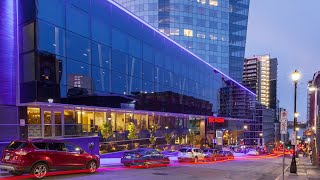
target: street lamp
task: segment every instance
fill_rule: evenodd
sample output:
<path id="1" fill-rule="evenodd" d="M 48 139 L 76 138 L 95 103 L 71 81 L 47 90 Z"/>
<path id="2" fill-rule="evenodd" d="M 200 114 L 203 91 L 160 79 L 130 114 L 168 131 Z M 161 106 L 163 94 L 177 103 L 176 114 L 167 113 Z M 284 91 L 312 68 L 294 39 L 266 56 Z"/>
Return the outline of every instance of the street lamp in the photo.
<path id="1" fill-rule="evenodd" d="M 297 127 L 296 126 L 295 131 L 299 131 L 300 129 L 301 128 Z"/>
<path id="2" fill-rule="evenodd" d="M 298 81 L 300 78 L 300 74 L 296 69 L 292 74 L 291 76 L 294 83 L 294 131 L 296 131 L 297 121 L 297 113 L 296 108 L 297 92 L 297 85 Z M 297 173 L 296 158 L 295 145 L 293 145 L 293 150 L 294 152 L 292 158 L 290 169 L 290 173 Z"/>
<path id="3" fill-rule="evenodd" d="M 247 127 L 249 126 L 245 125 L 242 127 L 246 130 L 249 128 Z"/>

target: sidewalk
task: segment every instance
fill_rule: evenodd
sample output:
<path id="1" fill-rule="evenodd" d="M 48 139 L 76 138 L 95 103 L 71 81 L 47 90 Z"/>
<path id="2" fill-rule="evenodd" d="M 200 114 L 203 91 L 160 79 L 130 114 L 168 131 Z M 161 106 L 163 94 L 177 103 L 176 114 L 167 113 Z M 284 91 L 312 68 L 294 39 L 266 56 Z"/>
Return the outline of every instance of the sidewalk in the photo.
<path id="1" fill-rule="evenodd" d="M 286 170 L 284 176 L 286 177 L 283 179 L 288 180 L 319 180 L 320 178 L 320 168 L 312 165 L 310 162 L 310 158 L 306 157 L 300 157 L 300 162 L 298 163 L 297 161 L 297 174 L 290 173 L 290 166 L 288 166 Z M 282 180 L 282 174 L 278 176 L 276 180 Z"/>

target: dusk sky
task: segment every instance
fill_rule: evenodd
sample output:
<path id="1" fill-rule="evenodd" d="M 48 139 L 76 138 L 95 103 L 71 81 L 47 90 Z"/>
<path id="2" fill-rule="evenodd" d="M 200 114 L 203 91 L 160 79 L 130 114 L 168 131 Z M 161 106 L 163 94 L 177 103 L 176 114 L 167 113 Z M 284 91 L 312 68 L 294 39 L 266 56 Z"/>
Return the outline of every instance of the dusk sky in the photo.
<path id="1" fill-rule="evenodd" d="M 320 0 L 309 0 L 305 1 L 291 0 L 251 0 L 248 27 L 246 53 L 246 58 L 254 55 L 269 54 L 273 57 L 278 58 L 278 98 L 280 101 L 280 107 L 286 108 L 290 114 L 289 121 L 293 121 L 293 104 L 294 90 L 293 83 L 291 79 L 291 73 L 296 69 L 302 74 L 301 79 L 298 85 L 297 110 L 299 113 L 298 121 L 306 121 L 307 93 L 307 82 L 312 79 L 314 73 L 320 69 L 320 60 L 319 56 L 320 50 L 320 14 L 319 10 L 320 4 Z"/>

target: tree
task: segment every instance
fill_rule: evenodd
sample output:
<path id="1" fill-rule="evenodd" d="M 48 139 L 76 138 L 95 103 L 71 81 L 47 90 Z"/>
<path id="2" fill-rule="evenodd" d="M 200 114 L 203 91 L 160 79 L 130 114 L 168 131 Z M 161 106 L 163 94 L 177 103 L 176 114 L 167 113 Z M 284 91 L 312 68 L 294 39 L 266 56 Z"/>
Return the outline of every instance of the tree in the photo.
<path id="1" fill-rule="evenodd" d="M 171 134 L 165 133 L 164 136 L 165 140 L 167 144 L 171 144 L 170 143 L 174 137 L 175 136 L 173 132 L 169 133 Z"/>
<path id="2" fill-rule="evenodd" d="M 156 141 L 156 137 L 154 135 L 159 128 L 160 128 L 159 124 L 155 124 L 154 122 L 154 126 L 153 124 L 149 130 L 150 134 L 150 136 L 149 140 L 152 145 L 154 145 Z"/>
<path id="3" fill-rule="evenodd" d="M 130 122 L 128 126 L 128 133 L 129 131 L 128 135 L 128 139 L 131 140 L 132 140 L 132 147 L 134 147 L 133 144 L 133 140 L 138 138 L 137 130 L 136 125 L 132 122 Z"/>
<path id="4" fill-rule="evenodd" d="M 113 136 L 112 125 L 110 121 L 107 121 L 103 123 L 101 129 L 101 131 L 103 138 L 107 138 L 106 139 L 110 137 L 112 134 Z"/>
<path id="5" fill-rule="evenodd" d="M 156 141 L 157 138 L 152 135 L 154 134 L 151 134 L 149 140 L 152 145 L 154 145 Z"/>
<path id="6" fill-rule="evenodd" d="M 194 132 L 191 131 L 188 136 L 188 138 L 189 144 L 194 145 L 195 143 L 195 136 Z"/>
<path id="7" fill-rule="evenodd" d="M 154 126 L 153 124 L 149 130 L 150 134 L 155 134 L 158 129 L 160 128 L 159 124 L 154 124 Z"/>

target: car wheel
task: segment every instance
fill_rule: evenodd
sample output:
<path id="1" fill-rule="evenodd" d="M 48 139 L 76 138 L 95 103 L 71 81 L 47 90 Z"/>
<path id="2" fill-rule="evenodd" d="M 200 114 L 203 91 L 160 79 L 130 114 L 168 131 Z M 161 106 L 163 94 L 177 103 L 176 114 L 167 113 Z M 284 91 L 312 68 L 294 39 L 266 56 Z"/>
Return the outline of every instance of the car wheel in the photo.
<path id="1" fill-rule="evenodd" d="M 10 174 L 14 176 L 19 176 L 23 174 L 23 172 L 17 171 L 9 171 L 9 175 Z"/>
<path id="2" fill-rule="evenodd" d="M 48 170 L 48 166 L 44 163 L 38 163 L 34 165 L 31 171 L 31 175 L 32 174 L 37 178 L 39 179 L 45 177 L 46 173 L 47 175 Z"/>
<path id="3" fill-rule="evenodd" d="M 195 157 L 194 162 L 194 163 L 198 163 L 198 157 Z"/>
<path id="4" fill-rule="evenodd" d="M 90 161 L 87 166 L 87 168 L 89 171 L 89 173 L 93 173 L 96 172 L 97 168 L 97 163 L 94 161 Z"/>

